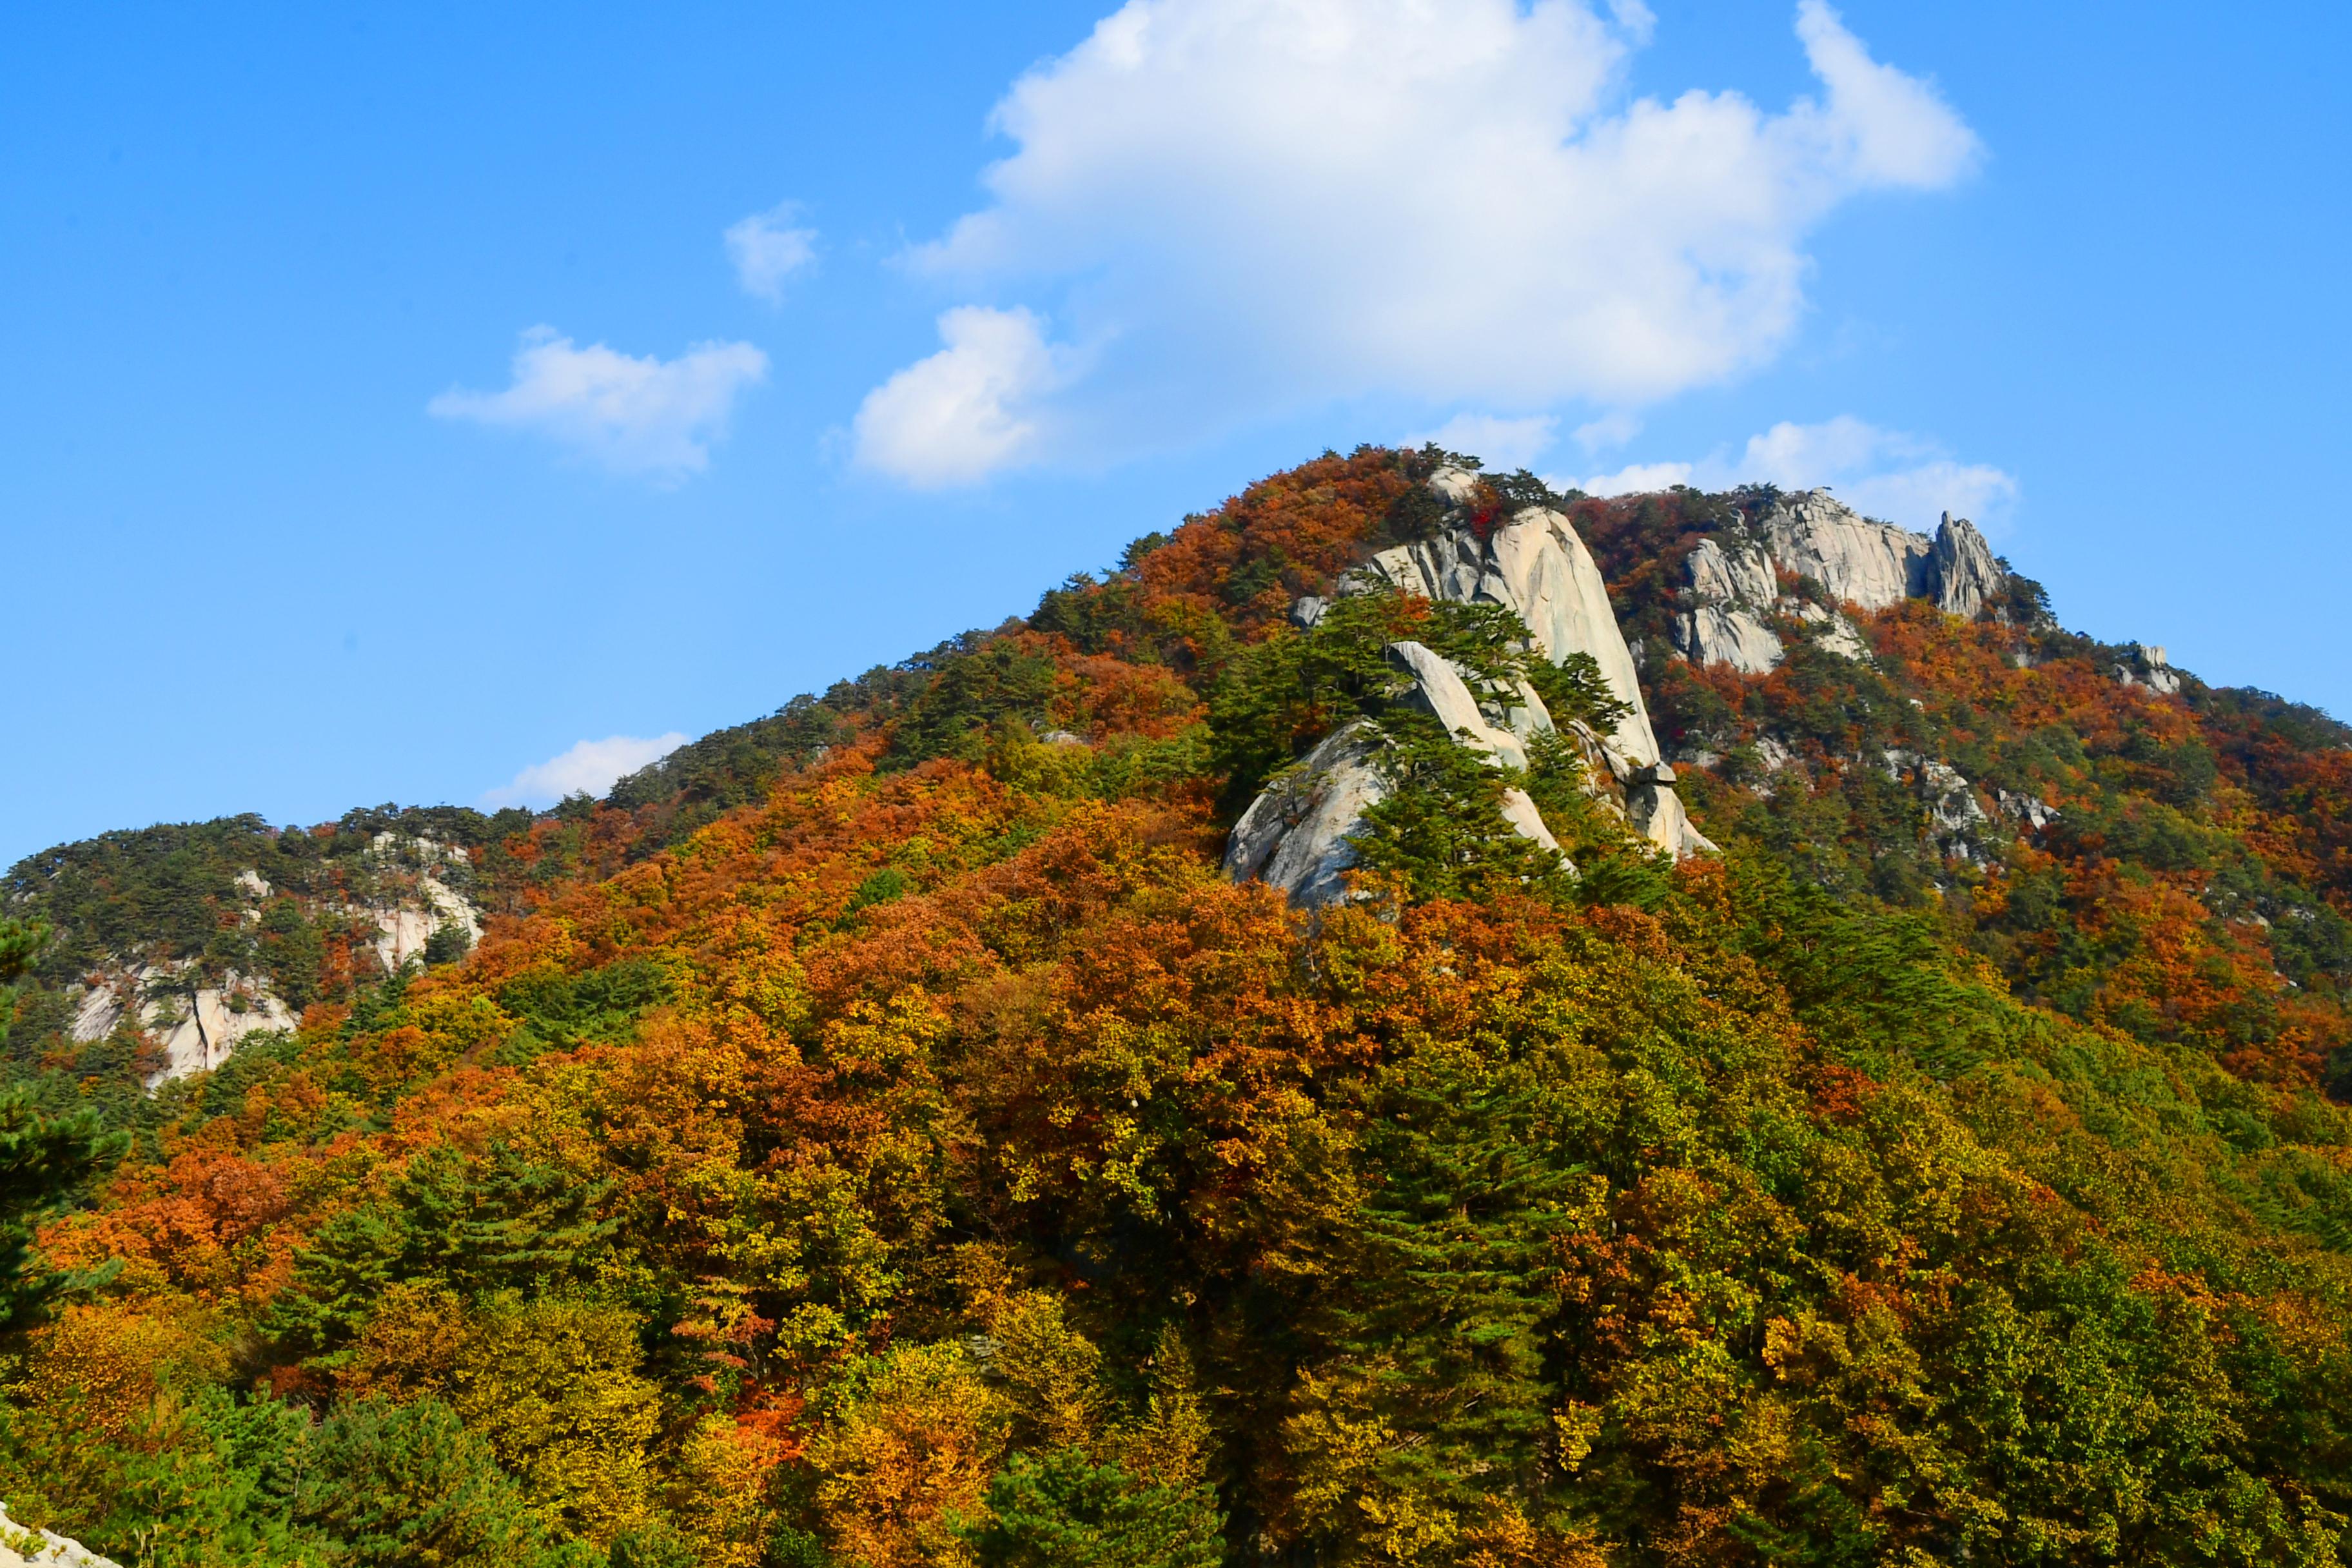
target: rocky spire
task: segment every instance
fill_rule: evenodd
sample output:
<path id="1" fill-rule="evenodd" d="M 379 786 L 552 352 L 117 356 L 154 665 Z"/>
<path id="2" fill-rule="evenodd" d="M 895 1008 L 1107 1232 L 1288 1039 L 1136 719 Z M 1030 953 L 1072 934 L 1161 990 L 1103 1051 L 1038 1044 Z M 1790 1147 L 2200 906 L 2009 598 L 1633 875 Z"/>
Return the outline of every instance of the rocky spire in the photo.
<path id="1" fill-rule="evenodd" d="M 1944 611 L 1973 621 L 2001 595 L 2005 575 L 1982 534 L 1967 519 L 1956 520 L 1945 512 L 1928 555 L 1925 593 Z"/>

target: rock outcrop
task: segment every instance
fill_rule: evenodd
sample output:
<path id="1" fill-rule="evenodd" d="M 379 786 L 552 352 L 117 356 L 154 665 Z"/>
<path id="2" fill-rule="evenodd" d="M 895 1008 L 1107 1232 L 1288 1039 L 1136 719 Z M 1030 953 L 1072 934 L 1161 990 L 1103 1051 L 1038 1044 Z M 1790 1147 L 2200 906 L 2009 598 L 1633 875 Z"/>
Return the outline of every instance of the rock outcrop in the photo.
<path id="1" fill-rule="evenodd" d="M 1964 860 L 1979 858 L 1979 837 L 1990 822 L 1969 781 L 1948 763 L 1905 749 L 1887 749 L 1883 754 L 1883 765 L 1888 777 L 1897 783 L 1908 781 L 1917 793 L 1927 816 L 1927 837 L 1945 856 Z"/>
<path id="2" fill-rule="evenodd" d="M 1820 489 L 1786 496 L 1762 519 L 1761 529 L 1772 560 L 1782 568 L 1819 583 L 1837 599 L 1873 612 L 1927 592 L 1927 564 L 1934 546 L 1928 539 L 1895 526 L 1865 519 Z"/>
<path id="3" fill-rule="evenodd" d="M 1716 850 L 1689 820 L 1654 735 L 1632 654 L 1621 632 L 1598 566 L 1569 520 L 1556 510 L 1528 507 L 1484 537 L 1466 520 L 1425 540 L 1384 550 L 1341 576 L 1335 591 L 1344 595 L 1385 588 L 1444 602 L 1497 605 L 1512 611 L 1528 629 L 1532 650 L 1558 663 L 1577 653 L 1590 655 L 1612 695 L 1629 710 L 1607 736 L 1581 732 L 1579 742 L 1610 775 L 1613 790 L 1594 786 L 1638 831 L 1677 858 Z M 1305 908 L 1346 897 L 1346 873 L 1356 862 L 1349 837 L 1361 828 L 1364 812 L 1386 795 L 1379 726 L 1360 719 L 1325 737 L 1307 756 L 1275 778 L 1245 812 L 1230 838 L 1223 869 L 1235 879 L 1261 879 Z M 1515 769 L 1527 766 L 1526 739 L 1555 726 L 1539 696 L 1526 685 L 1507 701 L 1481 701 L 1455 667 L 1422 643 L 1402 642 L 1389 647 L 1388 659 L 1411 682 L 1399 700 L 1431 714 L 1457 742 Z M 1557 852 L 1559 844 L 1525 792 L 1511 788 L 1502 798 L 1503 815 L 1525 837 Z M 1449 468 L 1430 479 L 1431 492 L 1456 507 L 1475 496 L 1475 480 Z M 1309 630 L 1322 619 L 1327 602 L 1310 595 L 1292 605 L 1292 624 Z"/>
<path id="4" fill-rule="evenodd" d="M 2039 833 L 2059 819 L 2062 813 L 2035 795 L 2028 793 L 1996 789 L 1994 793 L 1997 805 L 2003 815 L 2021 824 L 2033 832 Z"/>
<path id="5" fill-rule="evenodd" d="M 154 1037 L 164 1064 L 148 1080 L 148 1088 L 220 1067 L 242 1041 L 257 1034 L 294 1029 L 299 1019 L 264 975 L 229 973 L 200 977 L 193 963 L 117 955 L 87 980 L 67 1033 L 78 1043 L 104 1039 L 128 1021 Z M 349 900 L 314 903 L 312 910 L 375 932 L 369 944 L 386 974 L 420 957 L 435 933 L 452 927 L 463 931 L 468 949 L 481 933 L 481 911 L 460 889 L 470 886 L 471 862 L 463 848 L 427 838 L 382 833 L 365 851 L 366 876 Z M 251 902 L 237 917 L 247 927 L 260 922 L 263 905 L 278 895 L 267 879 L 247 868 L 235 881 Z"/>
<path id="6" fill-rule="evenodd" d="M 1628 708 L 1627 715 L 1601 740 L 1638 827 L 1677 858 L 1714 850 L 1673 795 L 1670 771 L 1653 773 L 1664 761 L 1642 693 L 1635 661 L 1620 629 L 1600 570 L 1569 518 L 1553 509 L 1530 506 L 1484 537 L 1465 520 L 1427 540 L 1385 550 L 1340 577 L 1338 593 L 1360 593 L 1380 586 L 1433 599 L 1464 604 L 1492 603 L 1512 610 L 1528 628 L 1534 650 L 1557 663 L 1580 651 L 1591 658 L 1613 697 Z M 1475 479 L 1461 470 L 1445 468 L 1430 479 L 1431 491 L 1455 506 L 1475 494 Z M 1298 619 L 1307 601 L 1292 611 Z"/>
<path id="7" fill-rule="evenodd" d="M 1927 561 L 1925 590 L 1941 610 L 1966 619 L 1976 620 L 1994 603 L 2005 585 L 2005 575 L 1984 536 L 1968 520 L 1954 520 L 1948 512 L 1944 513 Z"/>
<path id="8" fill-rule="evenodd" d="M 1760 543 L 1734 538 L 1728 549 L 1715 538 L 1702 540 L 1685 559 L 1688 607 L 1677 619 L 1673 630 L 1676 649 L 1694 664 L 1724 664 L 1745 674 L 1762 674 L 1779 666 L 1784 655 L 1783 644 L 1765 620 L 1781 598 L 1772 560 Z"/>
<path id="9" fill-rule="evenodd" d="M 1313 909 L 1347 897 L 1346 874 L 1358 861 L 1349 837 L 1362 826 L 1364 812 L 1387 793 L 1378 760 L 1382 742 L 1378 727 L 1360 719 L 1329 734 L 1298 763 L 1276 777 L 1244 813 L 1231 836 L 1223 868 L 1234 880 L 1260 879 L 1283 891 L 1295 905 Z"/>
<path id="10" fill-rule="evenodd" d="M 1299 907 L 1319 907 L 1347 897 L 1346 874 L 1358 861 L 1349 838 L 1363 827 L 1365 813 L 1390 792 L 1381 759 L 1388 742 L 1375 722 L 1359 719 L 1325 738 L 1300 762 L 1276 776 L 1246 811 L 1231 836 L 1223 868 L 1234 880 L 1259 879 L 1281 889 Z M 1509 710 L 1494 710 L 1481 704 L 1456 667 L 1420 642 L 1399 642 L 1387 648 L 1388 661 L 1411 683 L 1399 703 L 1430 715 L 1462 744 L 1513 769 L 1527 766 L 1524 736 L 1552 727 L 1538 696 L 1524 688 Z M 1514 788 L 1503 792 L 1502 815 L 1520 835 L 1556 853 L 1560 847 L 1526 792 Z"/>
<path id="11" fill-rule="evenodd" d="M 1970 522 L 1945 515 L 1934 539 L 1864 518 L 1821 489 L 1783 498 L 1761 521 L 1703 540 L 1685 556 L 1684 604 L 1673 627 L 1676 650 L 1693 663 L 1726 665 L 1744 674 L 1762 674 L 1780 665 L 1786 647 L 1771 618 L 1790 616 L 1811 625 L 1817 644 L 1848 658 L 1867 658 L 1869 647 L 1845 616 L 1780 592 L 1780 571 L 1814 581 L 1840 602 L 1875 611 L 1913 596 L 1929 599 L 1948 613 L 1977 619 L 1999 601 L 2006 576 L 1981 534 Z"/>
<path id="12" fill-rule="evenodd" d="M 136 964 L 112 970 L 95 977 L 84 993 L 68 1031 L 72 1039 L 85 1043 L 107 1037 L 129 1016 L 155 1037 L 165 1064 L 147 1081 L 149 1087 L 219 1067 L 241 1041 L 258 1033 L 292 1030 L 298 1023 L 289 1007 L 269 989 L 266 979 L 228 972 L 216 985 L 187 986 L 182 979 L 193 966 Z"/>
<path id="13" fill-rule="evenodd" d="M 2126 661 L 2115 666 L 2115 674 L 2119 683 L 2126 687 L 2141 687 L 2158 695 L 2175 695 L 2181 689 L 2179 675 L 2169 665 L 2165 648 L 2159 646 L 2135 644 L 2128 648 Z"/>
<path id="14" fill-rule="evenodd" d="M 366 854 L 379 879 L 395 887 L 406 883 L 392 899 L 372 904 L 363 911 L 380 932 L 373 945 L 385 973 L 394 973 L 411 959 L 423 956 L 427 941 L 443 927 L 454 926 L 465 931 L 468 950 L 481 935 L 479 910 L 446 879 L 470 877 L 470 860 L 461 847 L 430 839 L 385 832 L 376 835 Z"/>
<path id="15" fill-rule="evenodd" d="M 1638 762 L 1654 762 L 1659 754 L 1631 653 L 1621 633 L 1600 570 L 1567 517 L 1554 510 L 1528 507 L 1483 540 L 1466 522 L 1427 541 L 1385 550 L 1340 579 L 1342 594 L 1381 585 L 1439 601 L 1498 604 L 1516 612 L 1528 627 L 1537 651 L 1558 664 L 1578 651 L 1592 657 L 1613 696 L 1632 710 L 1611 738 L 1617 748 Z M 1443 496 L 1451 494 L 1443 484 L 1461 472 L 1444 468 L 1430 483 Z"/>

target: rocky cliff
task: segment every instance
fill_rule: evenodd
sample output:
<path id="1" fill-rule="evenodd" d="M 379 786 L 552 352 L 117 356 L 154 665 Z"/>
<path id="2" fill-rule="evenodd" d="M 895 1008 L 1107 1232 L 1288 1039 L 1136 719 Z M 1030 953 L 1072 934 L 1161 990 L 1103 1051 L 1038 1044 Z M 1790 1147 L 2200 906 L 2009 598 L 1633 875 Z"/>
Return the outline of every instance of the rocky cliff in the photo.
<path id="1" fill-rule="evenodd" d="M 1845 657 L 1866 658 L 1867 648 L 1840 605 L 1877 612 L 1908 598 L 1925 599 L 1949 614 L 1976 620 L 1999 600 L 2005 575 L 1982 535 L 1970 522 L 1946 515 L 1933 539 L 1863 517 L 1821 489 L 1783 497 L 1767 514 L 1701 541 L 1685 559 L 1685 608 L 1674 626 L 1675 651 L 1696 663 L 1722 663 L 1742 673 L 1760 674 L 1777 666 L 1785 653 L 1785 636 L 1809 636 Z M 1831 602 L 1827 605 L 1782 587 L 1782 573 L 1811 584 Z"/>
<path id="2" fill-rule="evenodd" d="M 1559 665 L 1578 653 L 1590 657 L 1623 712 L 1606 735 L 1589 735 L 1589 749 L 1614 786 L 1596 791 L 1661 849 L 1679 858 L 1715 849 L 1687 818 L 1652 728 L 1634 663 L 1596 563 L 1568 517 L 1549 507 L 1526 507 L 1485 528 L 1470 511 L 1478 496 L 1475 476 L 1461 468 L 1441 468 L 1427 482 L 1428 491 L 1448 508 L 1443 523 L 1423 539 L 1378 551 L 1338 579 L 1339 595 L 1387 590 L 1439 602 L 1499 606 L 1518 617 L 1533 654 Z M 1364 811 L 1387 794 L 1377 726 L 1358 721 L 1337 731 L 1255 801 L 1233 831 L 1225 861 L 1228 875 L 1279 886 L 1304 908 L 1342 899 Z M 1402 700 L 1436 718 L 1446 732 L 1500 764 L 1525 769 L 1524 740 L 1554 725 L 1538 694 L 1528 688 L 1512 707 L 1480 706 L 1454 666 L 1417 643 L 1393 644 L 1391 658 L 1411 681 Z M 1505 816 L 1528 839 L 1557 851 L 1558 844 L 1531 800 L 1516 788 L 1504 795 Z M 1325 601 L 1309 597 L 1294 605 L 1293 621 L 1311 629 L 1324 615 Z"/>
<path id="3" fill-rule="evenodd" d="M 220 1067 L 243 1043 L 266 1033 L 291 1031 L 309 1003 L 470 949 L 483 931 L 482 879 L 465 847 L 428 834 L 356 823 L 366 830 L 321 839 L 308 832 L 271 834 L 241 820 L 119 836 L 35 858 L 10 872 L 7 903 L 44 918 L 56 931 L 33 1005 L 37 1016 L 53 1011 L 63 1044 L 101 1056 L 130 1054 L 149 1089 Z"/>

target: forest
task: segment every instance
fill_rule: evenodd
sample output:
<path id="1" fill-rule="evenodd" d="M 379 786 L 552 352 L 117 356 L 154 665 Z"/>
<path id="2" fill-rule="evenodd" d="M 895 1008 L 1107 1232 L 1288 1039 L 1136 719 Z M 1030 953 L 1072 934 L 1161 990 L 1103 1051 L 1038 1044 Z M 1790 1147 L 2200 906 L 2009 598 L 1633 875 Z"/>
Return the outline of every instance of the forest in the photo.
<path id="1" fill-rule="evenodd" d="M 1536 668 L 1512 616 L 1388 594 L 1354 596 L 1304 630 L 1288 613 L 1376 548 L 1425 534 L 1437 452 L 1366 447 L 1279 473 L 1045 593 L 1034 611 L 691 743 L 609 792 L 539 814 L 383 807 L 305 828 L 248 818 L 113 835 L 26 859 L 0 884 L 0 1500 L 129 1568 L 499 1564 L 751 1568 L 2313 1563 L 2352 1557 L 2352 730 L 2268 693 L 2118 680 L 2130 651 L 2064 631 L 2032 583 L 1972 622 L 1914 600 L 1857 617 L 1868 660 L 1800 641 L 1764 676 L 1670 656 L 1682 560 L 1773 494 L 1553 495 L 1528 475 L 1484 478 L 1475 519 L 1557 506 L 1598 561 L 1692 816 L 1722 853 L 1671 863 L 1628 829 L 1575 747 L 1538 747 L 1521 773 L 1483 766 L 1400 701 L 1379 650 L 1410 636 L 1489 683 L 1533 679 L 1556 716 L 1609 723 L 1611 697 L 1588 664 Z M 1257 789 L 1340 722 L 1381 726 L 1393 787 L 1358 837 L 1357 897 L 1311 914 L 1219 871 L 1226 834 Z M 81 975 L 136 951 L 194 974 L 267 974 L 299 1026 L 250 1037 L 217 1069 L 155 1086 L 135 1014 L 95 1041 L 69 1029 Z M 484 934 L 382 966 L 356 922 L 390 834 L 453 846 Z M 1568 854 L 1542 856 L 1502 819 L 1502 789 L 1526 787 Z M 1936 809 L 1927 760 L 1961 775 L 1974 811 Z"/>

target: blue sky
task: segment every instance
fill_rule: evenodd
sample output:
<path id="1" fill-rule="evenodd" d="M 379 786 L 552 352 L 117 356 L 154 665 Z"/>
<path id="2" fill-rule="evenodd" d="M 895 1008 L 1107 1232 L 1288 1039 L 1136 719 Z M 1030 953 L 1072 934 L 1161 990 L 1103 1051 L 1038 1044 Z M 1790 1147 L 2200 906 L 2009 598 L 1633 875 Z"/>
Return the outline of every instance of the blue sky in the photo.
<path id="1" fill-rule="evenodd" d="M 11 738 L 0 780 L 0 861 L 93 831 L 247 810 L 309 823 L 360 804 L 539 798 L 670 735 L 696 735 L 1031 605 L 1042 587 L 1322 447 L 1452 431 L 1559 479 L 1820 481 L 1901 521 L 1971 510 L 2077 628 L 2167 644 L 2179 665 L 2352 712 L 2340 598 L 2352 556 L 2331 482 L 2347 422 L 2352 111 L 2333 73 L 2352 37 L 2343 7 L 1819 5 L 1509 5 L 1506 0 L 1143 0 L 1108 26 L 1097 5 L 618 7 L 19 7 L 0 58 L 0 489 Z"/>

